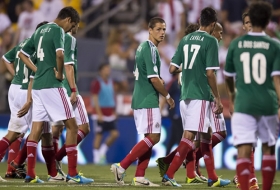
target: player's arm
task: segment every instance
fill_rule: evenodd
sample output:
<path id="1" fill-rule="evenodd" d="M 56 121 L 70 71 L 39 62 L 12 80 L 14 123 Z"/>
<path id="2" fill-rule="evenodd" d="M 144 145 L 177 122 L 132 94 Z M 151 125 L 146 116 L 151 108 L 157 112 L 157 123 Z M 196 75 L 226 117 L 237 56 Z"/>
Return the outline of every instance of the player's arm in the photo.
<path id="1" fill-rule="evenodd" d="M 35 65 L 31 60 L 29 55 L 28 54 L 24 54 L 22 51 L 19 53 L 19 57 L 23 62 L 24 64 L 34 72 L 38 71 L 37 70 L 37 67 Z"/>
<path id="2" fill-rule="evenodd" d="M 56 58 L 57 68 L 54 68 L 56 76 L 57 79 L 61 81 L 63 80 L 63 73 L 64 59 L 64 55 L 63 50 L 59 50 L 57 51 L 56 52 Z"/>
<path id="3" fill-rule="evenodd" d="M 17 55 L 18 51 L 17 53 L 17 46 L 14 47 L 14 48 L 9 51 L 4 55 L 2 57 L 2 63 L 4 63 L 4 64 L 10 73 L 14 76 L 15 74 L 14 65 L 13 63 L 15 62 Z"/>
<path id="4" fill-rule="evenodd" d="M 183 60 L 182 61 L 182 56 L 181 56 L 183 53 L 182 40 L 179 44 L 173 57 L 172 57 L 169 69 L 169 71 L 171 74 L 180 73 L 182 72 L 182 64 L 181 64 Z"/>
<path id="5" fill-rule="evenodd" d="M 37 68 L 30 58 L 30 56 L 34 54 L 35 51 L 36 53 L 34 42 L 34 33 L 32 36 L 25 44 L 22 48 L 19 54 L 19 57 L 24 63 L 29 68 L 34 72 L 38 71 L 37 70 Z"/>
<path id="6" fill-rule="evenodd" d="M 95 81 L 92 86 L 91 93 L 92 91 L 92 98 L 95 110 L 97 114 L 97 119 L 99 122 L 103 122 L 103 116 L 99 103 L 99 96 L 98 96 L 100 89 L 100 85 L 98 81 Z"/>
<path id="7" fill-rule="evenodd" d="M 280 75 L 274 75 L 273 78 L 274 84 L 278 99 L 278 109 L 280 109 Z M 280 112 L 278 113 L 280 114 Z M 278 116 L 280 117 L 280 115 Z"/>
<path id="8" fill-rule="evenodd" d="M 8 62 L 3 58 L 5 57 L 2 57 L 2 61 L 5 65 L 8 71 L 14 76 L 15 74 L 15 72 L 13 64 L 14 63 Z"/>
<path id="9" fill-rule="evenodd" d="M 32 92 L 31 94 L 33 83 L 33 76 L 30 76 L 30 79 L 28 87 L 27 100 L 25 104 L 23 106 L 18 112 L 17 116 L 20 117 L 22 117 L 27 114 L 32 104 Z"/>
<path id="10" fill-rule="evenodd" d="M 56 30 L 52 30 L 54 31 L 53 36 L 54 34 L 53 41 L 55 47 L 56 55 L 56 62 L 57 66 L 58 67 L 54 68 L 56 77 L 57 79 L 62 81 L 63 80 L 63 76 L 64 60 L 64 44 L 65 36 L 64 32 L 62 28 L 57 28 Z"/>
<path id="11" fill-rule="evenodd" d="M 273 70 L 271 74 L 271 75 L 273 78 L 275 90 L 278 98 L 278 116 L 280 120 L 280 63 L 279 65 L 280 60 L 279 56 L 275 56 L 275 58 L 273 64 Z M 276 53 L 278 53 L 280 49 L 280 47 L 278 43 L 277 46 L 278 44 L 276 51 Z"/>

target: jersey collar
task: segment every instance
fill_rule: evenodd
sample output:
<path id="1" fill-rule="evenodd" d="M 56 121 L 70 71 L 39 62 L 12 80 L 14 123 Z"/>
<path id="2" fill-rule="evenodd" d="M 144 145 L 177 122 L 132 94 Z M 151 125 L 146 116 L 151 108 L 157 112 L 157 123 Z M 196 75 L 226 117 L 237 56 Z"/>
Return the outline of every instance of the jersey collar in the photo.
<path id="1" fill-rule="evenodd" d="M 50 22 L 48 23 L 46 24 L 53 24 L 58 25 L 54 22 Z"/>
<path id="2" fill-rule="evenodd" d="M 266 36 L 266 34 L 263 30 L 263 32 L 248 32 L 248 35 L 255 36 Z"/>
<path id="3" fill-rule="evenodd" d="M 156 47 L 154 43 L 150 40 L 146 40 L 151 43 Z"/>
<path id="4" fill-rule="evenodd" d="M 198 32 L 204 32 L 205 33 L 207 31 L 197 30 L 195 31 Z"/>

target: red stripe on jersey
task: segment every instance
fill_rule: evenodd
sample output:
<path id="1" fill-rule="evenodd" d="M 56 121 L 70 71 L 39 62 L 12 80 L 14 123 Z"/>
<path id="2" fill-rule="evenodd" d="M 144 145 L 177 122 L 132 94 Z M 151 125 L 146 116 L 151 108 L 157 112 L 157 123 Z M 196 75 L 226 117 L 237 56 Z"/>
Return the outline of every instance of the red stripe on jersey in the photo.
<path id="1" fill-rule="evenodd" d="M 71 114 L 69 106 L 67 100 L 65 96 L 65 94 L 62 88 L 58 88 L 58 90 L 60 94 L 62 100 L 66 115 L 66 118 L 69 119 L 71 118 Z"/>
<path id="2" fill-rule="evenodd" d="M 80 101 L 80 99 L 78 96 L 77 101 L 77 106 L 79 113 L 82 123 L 83 124 L 87 123 L 86 122 L 86 119 L 84 113 L 82 105 Z"/>
<path id="3" fill-rule="evenodd" d="M 204 100 L 202 100 L 201 110 L 200 117 L 200 122 L 198 132 L 202 132 L 203 130 L 204 123 L 205 117 L 205 107 L 206 101 Z"/>

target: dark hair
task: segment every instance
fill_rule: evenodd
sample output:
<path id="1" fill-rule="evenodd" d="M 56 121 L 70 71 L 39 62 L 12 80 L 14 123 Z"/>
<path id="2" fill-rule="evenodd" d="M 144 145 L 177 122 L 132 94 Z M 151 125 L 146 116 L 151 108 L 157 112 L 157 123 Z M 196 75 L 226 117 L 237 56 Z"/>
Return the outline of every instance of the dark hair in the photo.
<path id="1" fill-rule="evenodd" d="M 242 20 L 244 25 L 245 23 L 245 17 L 249 16 L 248 12 L 244 12 L 242 15 Z"/>
<path id="2" fill-rule="evenodd" d="M 189 24 L 185 30 L 185 35 L 187 35 L 194 32 L 199 29 L 199 24 L 195 23 L 197 24 L 192 23 L 190 24 Z"/>
<path id="3" fill-rule="evenodd" d="M 110 65 L 107 63 L 103 63 L 99 65 L 98 69 L 99 73 L 101 70 L 104 70 L 102 69 L 106 67 Z"/>
<path id="4" fill-rule="evenodd" d="M 207 7 L 205 8 L 201 11 L 200 18 L 200 24 L 201 26 L 205 26 L 205 27 L 210 25 L 212 23 L 217 21 L 217 15 L 216 11 L 212 8 L 211 7 Z"/>
<path id="5" fill-rule="evenodd" d="M 272 15 L 272 5 L 267 2 L 255 2 L 257 3 L 253 3 L 250 5 L 248 13 L 251 21 L 252 26 L 256 26 L 261 27 L 264 29 L 268 24 Z"/>
<path id="6" fill-rule="evenodd" d="M 64 7 L 63 10 L 62 8 L 58 14 L 57 19 L 65 19 L 65 18 L 69 17 L 71 18 L 71 22 L 79 23 L 80 21 L 80 17 L 78 13 L 73 7 L 69 6 L 68 7 Z"/>
<path id="7" fill-rule="evenodd" d="M 165 22 L 162 18 L 158 17 L 153 17 L 155 18 L 150 19 L 148 26 L 148 28 L 149 28 L 153 29 L 157 23 L 165 23 Z"/>
<path id="8" fill-rule="evenodd" d="M 48 23 L 48 21 L 44 21 L 40 23 L 36 26 L 36 30 L 40 27 Z"/>

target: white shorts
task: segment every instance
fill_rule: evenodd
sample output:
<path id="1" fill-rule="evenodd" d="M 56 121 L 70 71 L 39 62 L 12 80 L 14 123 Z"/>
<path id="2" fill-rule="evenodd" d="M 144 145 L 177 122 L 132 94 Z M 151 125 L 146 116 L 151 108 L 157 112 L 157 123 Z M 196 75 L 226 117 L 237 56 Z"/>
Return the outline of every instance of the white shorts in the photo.
<path id="1" fill-rule="evenodd" d="M 12 112 L 14 111 L 14 107 L 13 105 L 15 97 L 17 96 L 19 91 L 21 87 L 21 85 L 11 84 L 9 88 L 8 95 L 8 100 L 11 113 Z"/>
<path id="2" fill-rule="evenodd" d="M 145 108 L 141 109 L 134 110 L 134 118 L 136 127 L 138 134 L 144 134 L 161 133 L 161 116 L 159 108 L 152 108 L 144 109 Z"/>
<path id="3" fill-rule="evenodd" d="M 32 121 L 55 121 L 66 120 L 75 117 L 72 105 L 71 106 L 70 100 L 67 95 L 66 90 L 65 88 L 47 88 L 49 89 L 34 90 L 33 88 L 32 93 L 33 102 L 32 117 Z"/>
<path id="4" fill-rule="evenodd" d="M 83 100 L 81 96 L 79 94 L 77 97 L 77 101 L 75 105 L 73 105 L 74 112 L 75 114 L 75 118 L 78 126 L 88 123 L 89 123 L 89 120 L 85 105 Z M 63 121 L 58 121 L 54 122 L 51 122 L 51 126 L 62 125 L 64 125 Z"/>
<path id="5" fill-rule="evenodd" d="M 180 111 L 182 119 L 183 127 L 183 129 L 189 131 L 193 131 L 207 133 L 210 126 L 210 115 L 211 111 L 210 106 L 210 102 L 205 100 L 192 100 L 188 99 L 186 100 L 181 100 L 180 103 Z"/>
<path id="6" fill-rule="evenodd" d="M 215 105 L 214 101 L 213 103 L 212 101 L 210 104 L 211 111 L 210 109 L 211 113 L 210 114 L 210 126 L 212 129 L 213 133 L 218 132 L 226 131 L 226 127 L 224 118 L 223 113 L 219 114 L 218 115 L 214 113 Z"/>
<path id="7" fill-rule="evenodd" d="M 256 145 L 257 141 L 257 136 L 262 142 L 263 143 L 268 143 L 269 147 L 275 145 L 278 137 L 279 131 L 279 120 L 277 115 L 267 116 L 254 116 L 242 113 L 234 113 L 231 120 L 231 127 L 234 140 L 233 141 L 234 146 L 240 145 L 243 144 L 251 144 Z"/>
<path id="8" fill-rule="evenodd" d="M 11 131 L 19 133 L 26 133 L 29 128 L 31 128 L 32 122 L 32 108 L 28 111 L 26 115 L 20 118 L 17 115 L 18 112 L 23 106 L 26 103 L 27 99 L 27 90 L 18 89 L 17 94 L 14 98 L 13 103 L 13 111 L 11 111 L 11 115 L 10 120 L 8 126 L 8 130 Z"/>

